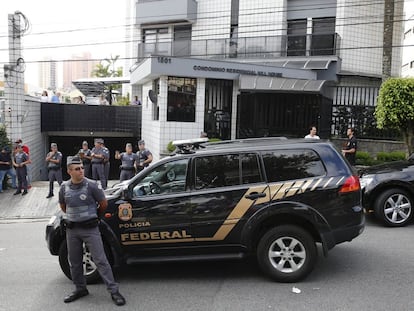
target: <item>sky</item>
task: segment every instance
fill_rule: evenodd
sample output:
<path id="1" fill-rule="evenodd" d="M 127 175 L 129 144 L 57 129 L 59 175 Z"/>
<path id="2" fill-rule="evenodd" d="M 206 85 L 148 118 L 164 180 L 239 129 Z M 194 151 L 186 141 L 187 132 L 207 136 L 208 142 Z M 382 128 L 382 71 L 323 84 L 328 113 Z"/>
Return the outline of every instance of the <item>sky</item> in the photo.
<path id="1" fill-rule="evenodd" d="M 15 0 L 7 1 L 3 0 L 1 4 L 0 19 L 0 77 L 2 72 L 4 63 L 8 63 L 8 43 L 7 32 L 8 14 L 20 11 L 27 17 L 31 25 L 29 33 L 23 37 L 23 57 L 26 62 L 25 82 L 29 84 L 37 84 L 38 78 L 38 62 L 45 59 L 63 60 L 70 59 L 71 55 L 84 52 L 90 52 L 93 58 L 100 59 L 107 58 L 111 55 L 120 55 L 121 58 L 126 57 L 125 46 L 124 42 L 127 41 L 125 32 L 127 25 L 132 25 L 133 21 L 126 17 L 127 4 L 131 0 L 52 0 Z M 407 17 L 414 15 L 414 0 L 405 0 Z M 60 71 L 63 63 L 58 63 L 58 71 Z"/>
<path id="2" fill-rule="evenodd" d="M 31 26 L 29 32 L 23 38 L 23 57 L 26 63 L 25 83 L 36 84 L 38 80 L 38 62 L 46 58 L 58 60 L 70 59 L 72 54 L 80 54 L 84 52 L 90 52 L 93 58 L 99 59 L 108 58 L 112 55 L 118 55 L 125 58 L 126 25 L 133 23 L 125 17 L 128 0 L 75 0 L 67 1 L 37 0 L 14 0 L 10 1 L 2 1 L 0 13 L 0 71 L 3 72 L 3 65 L 8 62 L 8 15 L 18 11 L 22 12 L 28 19 Z M 58 64 L 58 70 L 62 67 Z"/>

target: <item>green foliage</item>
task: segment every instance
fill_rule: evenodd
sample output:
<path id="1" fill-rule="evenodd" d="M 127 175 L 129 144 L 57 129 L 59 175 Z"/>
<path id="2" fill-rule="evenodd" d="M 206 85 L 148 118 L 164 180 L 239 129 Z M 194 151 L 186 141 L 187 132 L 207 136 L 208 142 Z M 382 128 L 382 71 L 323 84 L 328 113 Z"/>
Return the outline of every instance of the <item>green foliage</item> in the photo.
<path id="1" fill-rule="evenodd" d="M 383 83 L 380 89 L 375 114 L 378 128 L 383 128 L 387 127 L 392 128 L 399 129 L 408 148 L 409 153 L 413 152 L 414 119 L 414 78 L 391 78 Z"/>
<path id="2" fill-rule="evenodd" d="M 167 146 L 167 151 L 171 153 L 175 151 L 176 147 L 174 146 L 172 141 L 170 141 Z"/>
<path id="3" fill-rule="evenodd" d="M 356 165 L 370 166 L 375 164 L 376 161 L 375 160 L 368 152 L 358 151 L 356 153 Z"/>
<path id="4" fill-rule="evenodd" d="M 382 162 L 389 162 L 394 161 L 405 160 L 406 159 L 406 155 L 405 152 L 397 151 L 386 153 L 388 152 L 379 152 L 377 155 L 377 160 L 381 161 Z"/>
<path id="5" fill-rule="evenodd" d="M 6 129 L 3 125 L 0 125 L 0 146 L 1 148 L 5 146 L 9 146 L 11 149 L 12 145 L 12 144 L 10 140 L 8 139 Z"/>

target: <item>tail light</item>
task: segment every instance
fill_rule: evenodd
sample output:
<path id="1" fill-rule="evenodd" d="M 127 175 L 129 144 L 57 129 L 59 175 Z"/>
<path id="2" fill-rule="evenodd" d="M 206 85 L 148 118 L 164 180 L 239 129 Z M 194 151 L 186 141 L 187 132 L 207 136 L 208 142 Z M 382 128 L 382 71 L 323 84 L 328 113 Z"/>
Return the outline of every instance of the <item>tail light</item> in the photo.
<path id="1" fill-rule="evenodd" d="M 351 176 L 346 179 L 339 192 L 340 193 L 346 193 L 358 191 L 361 189 L 360 182 L 358 176 Z"/>

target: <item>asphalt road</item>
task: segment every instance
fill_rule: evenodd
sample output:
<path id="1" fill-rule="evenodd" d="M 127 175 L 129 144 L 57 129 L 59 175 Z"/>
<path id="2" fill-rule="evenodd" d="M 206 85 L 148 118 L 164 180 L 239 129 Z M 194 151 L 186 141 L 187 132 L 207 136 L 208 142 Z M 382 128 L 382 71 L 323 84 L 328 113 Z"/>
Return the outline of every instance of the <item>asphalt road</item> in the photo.
<path id="1" fill-rule="evenodd" d="M 403 228 L 386 228 L 369 219 L 365 232 L 351 243 L 345 243 L 334 248 L 326 259 L 321 256 L 313 273 L 303 282 L 292 284 L 281 284 L 272 282 L 262 275 L 258 269 L 254 260 L 244 261 L 161 264 L 133 266 L 116 273 L 116 277 L 121 285 L 120 289 L 127 299 L 127 305 L 119 308 L 125 310 L 232 310 L 328 310 L 414 310 L 414 249 L 413 245 L 414 225 Z M 111 301 L 103 284 L 89 286 L 90 295 L 69 304 L 64 304 L 62 300 L 65 295 L 72 290 L 72 284 L 59 269 L 58 258 L 49 254 L 44 239 L 45 221 L 34 221 L 28 222 L 13 222 L 1 221 L 0 226 L 0 310 L 97 310 L 101 311 L 118 309 Z M 292 293 L 292 287 L 298 288 L 301 293 Z"/>

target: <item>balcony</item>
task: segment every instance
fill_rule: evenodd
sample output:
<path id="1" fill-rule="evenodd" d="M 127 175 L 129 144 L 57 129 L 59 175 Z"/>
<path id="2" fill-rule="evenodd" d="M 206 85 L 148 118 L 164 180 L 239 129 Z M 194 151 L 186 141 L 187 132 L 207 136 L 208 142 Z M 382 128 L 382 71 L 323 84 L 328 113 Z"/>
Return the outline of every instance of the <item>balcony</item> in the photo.
<path id="1" fill-rule="evenodd" d="M 140 0 L 136 6 L 136 21 L 138 25 L 149 24 L 163 23 L 180 22 L 192 22 L 196 19 L 197 15 L 197 2 L 194 0 L 154 0 L 148 1 Z"/>
<path id="2" fill-rule="evenodd" d="M 104 132 L 119 133 L 120 136 L 129 136 L 140 137 L 141 133 L 141 115 L 142 111 L 140 106 L 96 106 L 90 105 L 68 104 L 41 103 L 41 132 Z"/>
<path id="3" fill-rule="evenodd" d="M 325 55 L 338 56 L 339 42 L 340 36 L 335 33 L 331 34 L 320 34 L 316 35 L 292 36 L 283 35 L 279 36 L 269 36 L 231 39 L 184 40 L 159 42 L 153 43 L 140 43 L 138 46 L 138 61 L 153 55 L 185 57 L 191 57 L 221 59 L 232 58 L 270 58 L 270 59 L 289 56 L 320 56 Z"/>

